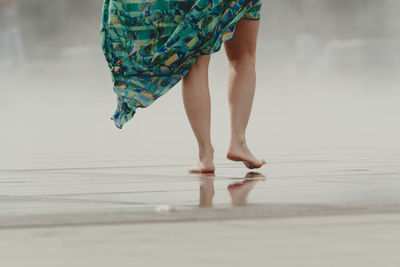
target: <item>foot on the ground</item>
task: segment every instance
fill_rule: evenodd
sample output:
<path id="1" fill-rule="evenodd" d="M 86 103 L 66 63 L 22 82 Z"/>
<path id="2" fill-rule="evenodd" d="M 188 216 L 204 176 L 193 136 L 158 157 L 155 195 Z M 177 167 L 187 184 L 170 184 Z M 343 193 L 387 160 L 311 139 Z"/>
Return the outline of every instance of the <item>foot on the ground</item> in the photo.
<path id="1" fill-rule="evenodd" d="M 209 160 L 207 161 L 200 161 L 195 165 L 191 167 L 190 167 L 188 171 L 191 173 L 214 173 L 215 171 L 215 167 L 213 162 Z"/>
<path id="2" fill-rule="evenodd" d="M 231 145 L 226 156 L 229 160 L 236 161 L 242 161 L 247 168 L 252 169 L 259 168 L 265 164 L 267 162 L 263 159 L 257 159 L 251 152 L 245 143 L 242 144 L 236 145 Z"/>

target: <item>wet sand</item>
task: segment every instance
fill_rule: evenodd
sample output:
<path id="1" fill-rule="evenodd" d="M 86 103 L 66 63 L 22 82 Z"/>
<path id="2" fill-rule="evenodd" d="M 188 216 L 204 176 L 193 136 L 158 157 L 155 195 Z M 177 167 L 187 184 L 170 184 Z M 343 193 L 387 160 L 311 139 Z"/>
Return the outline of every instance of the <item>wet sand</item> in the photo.
<path id="1" fill-rule="evenodd" d="M 171 157 L 160 164 L 161 158 L 126 157 L 126 161 L 107 159 L 88 162 L 83 159 L 45 160 L 29 164 L 9 164 L 12 168 L 1 168 L 0 173 L 0 254 L 5 266 L 88 266 L 108 266 L 112 264 L 139 264 L 143 266 L 191 266 L 228 264 L 234 266 L 263 266 L 267 263 L 279 266 L 318 266 L 322 265 L 371 266 L 385 262 L 387 266 L 398 266 L 400 259 L 396 251 L 400 243 L 400 154 L 395 150 L 366 148 L 362 150 L 295 154 L 278 154 L 269 158 L 268 164 L 251 174 L 241 163 L 216 158 L 216 175 L 187 174 L 187 170 L 193 162 L 190 158 Z M 244 205 L 235 205 L 227 188 L 241 190 L 239 201 L 246 195 Z M 242 186 L 254 182 L 252 186 Z"/>

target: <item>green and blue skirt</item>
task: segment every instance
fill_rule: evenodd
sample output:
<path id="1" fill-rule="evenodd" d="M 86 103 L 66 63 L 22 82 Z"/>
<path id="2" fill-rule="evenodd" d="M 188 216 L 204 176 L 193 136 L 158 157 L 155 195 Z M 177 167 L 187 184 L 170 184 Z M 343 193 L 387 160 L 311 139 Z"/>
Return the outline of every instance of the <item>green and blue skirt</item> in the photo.
<path id="1" fill-rule="evenodd" d="M 113 83 L 113 89 L 117 96 L 117 109 L 111 118 L 119 129 L 134 116 L 137 108 L 145 108 L 167 92 L 187 74 L 198 56 L 209 54 L 219 51 L 223 42 L 232 38 L 237 22 L 242 18 L 253 20 L 260 20 L 261 0 L 105 0 L 103 6 L 101 30 L 102 49 L 111 72 Z"/>

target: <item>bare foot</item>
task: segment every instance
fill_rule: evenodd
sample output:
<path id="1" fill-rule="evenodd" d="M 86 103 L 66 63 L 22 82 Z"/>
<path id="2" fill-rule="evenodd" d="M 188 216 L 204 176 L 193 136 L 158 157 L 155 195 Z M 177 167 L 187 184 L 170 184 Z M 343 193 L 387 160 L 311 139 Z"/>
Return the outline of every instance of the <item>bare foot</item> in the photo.
<path id="1" fill-rule="evenodd" d="M 238 144 L 230 145 L 227 155 L 226 155 L 229 160 L 236 161 L 242 161 L 245 165 L 247 168 L 252 169 L 259 168 L 265 164 L 267 162 L 263 159 L 259 160 L 252 154 L 247 145 L 244 141 L 243 143 Z"/>
<path id="2" fill-rule="evenodd" d="M 188 169 L 189 173 L 214 173 L 215 169 L 215 167 L 213 161 L 214 153 L 214 149 L 211 145 L 209 146 L 203 146 L 199 147 L 199 160 L 197 164 L 193 166 Z"/>
<path id="3" fill-rule="evenodd" d="M 215 168 L 214 164 L 212 160 L 202 161 L 200 160 L 197 164 L 189 168 L 189 172 L 192 173 L 213 173 L 215 172 Z"/>

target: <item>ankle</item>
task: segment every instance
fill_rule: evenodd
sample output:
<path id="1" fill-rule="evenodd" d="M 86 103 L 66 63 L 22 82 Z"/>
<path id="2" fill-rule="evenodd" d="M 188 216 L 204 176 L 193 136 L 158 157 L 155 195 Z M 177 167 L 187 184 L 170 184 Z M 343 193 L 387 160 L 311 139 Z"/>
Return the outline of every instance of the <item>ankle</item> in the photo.
<path id="1" fill-rule="evenodd" d="M 200 146 L 199 147 L 199 156 L 200 160 L 206 160 L 213 159 L 214 151 L 214 150 L 213 146 L 209 144 L 210 145 Z"/>
<path id="2" fill-rule="evenodd" d="M 231 138 L 229 147 L 243 147 L 247 146 L 246 140 L 244 136 L 240 137 L 237 137 Z"/>

